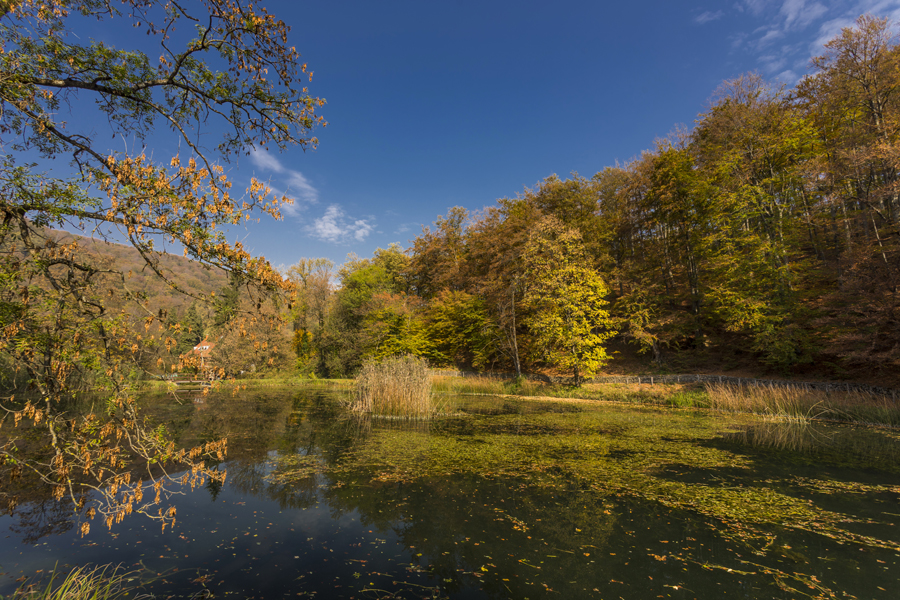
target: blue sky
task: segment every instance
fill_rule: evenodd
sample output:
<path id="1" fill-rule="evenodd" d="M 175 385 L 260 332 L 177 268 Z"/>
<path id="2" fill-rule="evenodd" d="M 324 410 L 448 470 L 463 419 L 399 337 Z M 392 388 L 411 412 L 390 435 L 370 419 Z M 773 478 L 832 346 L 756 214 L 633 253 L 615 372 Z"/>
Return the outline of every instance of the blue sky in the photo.
<path id="1" fill-rule="evenodd" d="M 314 73 L 309 92 L 328 101 L 321 111 L 329 125 L 316 131 L 319 148 L 276 153 L 256 152 L 229 166 L 236 187 L 245 187 L 253 175 L 297 200 L 280 223 L 266 220 L 231 233 L 254 253 L 264 255 L 275 265 L 290 265 L 302 257 L 328 257 L 340 265 L 349 251 L 369 257 L 374 249 L 396 241 L 404 246 L 437 216 L 456 204 L 476 211 L 504 196 L 513 196 L 551 174 L 588 176 L 618 161 L 627 162 L 681 124 L 691 126 L 720 82 L 752 70 L 790 86 L 807 71 L 810 57 L 820 53 L 822 44 L 865 12 L 900 19 L 900 0 L 734 0 L 727 2 L 668 0 L 621 2 L 447 0 L 443 1 L 331 1 L 263 0 L 269 11 L 292 27 L 291 40 Z"/>

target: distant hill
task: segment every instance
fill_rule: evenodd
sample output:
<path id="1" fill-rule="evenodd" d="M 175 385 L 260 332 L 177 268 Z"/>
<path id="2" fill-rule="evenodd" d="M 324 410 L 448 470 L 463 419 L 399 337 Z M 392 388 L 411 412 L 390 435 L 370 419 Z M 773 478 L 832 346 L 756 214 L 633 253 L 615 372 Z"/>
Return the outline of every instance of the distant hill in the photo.
<path id="1" fill-rule="evenodd" d="M 101 260 L 109 260 L 116 270 L 124 273 L 127 286 L 130 290 L 147 294 L 150 306 L 164 308 L 180 313 L 192 302 L 191 298 L 173 289 L 164 282 L 148 267 L 138 251 L 131 246 L 99 240 L 62 231 L 53 231 L 59 242 L 69 241 L 75 239 L 84 252 L 97 256 Z M 207 267 L 186 257 L 170 254 L 162 254 L 160 262 L 163 272 L 184 289 L 193 292 L 205 294 L 219 291 L 228 284 L 228 275 L 223 270 Z"/>

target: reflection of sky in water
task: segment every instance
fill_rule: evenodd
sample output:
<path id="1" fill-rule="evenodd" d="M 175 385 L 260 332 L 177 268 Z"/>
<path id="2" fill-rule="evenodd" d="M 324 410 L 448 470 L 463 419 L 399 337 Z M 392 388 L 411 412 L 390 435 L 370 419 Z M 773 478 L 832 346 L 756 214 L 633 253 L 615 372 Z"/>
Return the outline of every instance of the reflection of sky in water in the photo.
<path id="1" fill-rule="evenodd" d="M 217 595 L 229 592 L 247 596 L 268 597 L 317 588 L 325 581 L 337 586 L 358 586 L 346 562 L 364 560 L 376 564 L 383 563 L 386 555 L 409 562 L 409 553 L 396 543 L 396 536 L 366 529 L 360 525 L 358 514 L 349 513 L 333 518 L 327 503 L 303 509 L 280 510 L 276 502 L 251 495 L 236 493 L 226 484 L 215 500 L 203 489 L 176 499 L 179 519 L 174 529 L 161 534 L 159 525 L 144 518 L 129 518 L 109 531 L 98 522 L 84 539 L 74 532 L 43 539 L 33 546 L 13 550 L 8 543 L 0 553 L 4 575 L 0 589 L 4 593 L 11 591 L 11 579 L 51 567 L 56 560 L 61 565 L 119 563 L 130 568 L 145 567 L 175 585 L 154 585 L 155 592 L 185 593 L 200 586 L 187 584 L 201 574 L 211 575 L 209 586 Z M 0 533 L 10 540 L 8 528 L 12 521 L 9 516 L 0 518 Z M 379 564 L 386 571 L 394 565 Z"/>
<path id="2" fill-rule="evenodd" d="M 805 430 L 705 413 L 618 408 L 546 415 L 536 403 L 520 409 L 506 400 L 490 411 L 479 397 L 471 414 L 434 425 L 347 421 L 320 397 L 314 404 L 295 397 L 232 407 L 232 417 L 220 411 L 216 425 L 232 442 L 228 481 L 216 495 L 204 487 L 175 498 L 178 522 L 163 533 L 158 523 L 134 515 L 109 530 L 97 519 L 85 539 L 72 530 L 22 545 L 21 521 L 1 516 L 0 595 L 12 592 L 19 576 L 71 565 L 116 563 L 161 574 L 150 590 L 159 597 L 190 597 L 206 586 L 219 597 L 278 598 L 315 594 L 320 598 L 428 598 L 623 597 L 794 597 L 837 590 L 868 598 L 890 598 L 898 583 L 900 530 L 897 525 L 897 438 L 892 433 L 825 426 Z M 747 499 L 766 499 L 770 488 L 783 504 L 771 504 L 786 513 L 810 506 L 850 519 L 833 538 L 828 527 L 779 527 L 780 514 L 755 516 Z M 181 430 L 186 437 L 210 423 L 207 409 Z M 228 419 L 251 425 L 244 433 L 230 430 Z M 347 462 L 355 467 L 325 473 L 321 469 Z M 478 475 L 487 464 L 498 472 L 487 478 Z M 732 520 L 747 508 L 748 522 Z"/>

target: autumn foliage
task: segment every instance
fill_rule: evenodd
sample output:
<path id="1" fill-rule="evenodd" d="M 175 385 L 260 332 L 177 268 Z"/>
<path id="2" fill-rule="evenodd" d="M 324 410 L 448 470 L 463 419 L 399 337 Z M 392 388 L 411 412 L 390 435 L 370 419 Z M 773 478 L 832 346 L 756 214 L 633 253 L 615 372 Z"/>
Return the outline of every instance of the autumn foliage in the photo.
<path id="1" fill-rule="evenodd" d="M 293 285 L 261 258 L 251 256 L 239 242 L 230 243 L 222 229 L 263 215 L 279 218 L 279 205 L 288 202 L 254 179 L 246 191 L 235 191 L 219 161 L 258 147 L 315 146 L 312 128 L 323 121 L 314 111 L 325 102 L 308 94 L 305 84 L 310 75 L 288 42 L 288 27 L 255 2 L 204 0 L 187 4 L 152 0 L 13 0 L 0 4 L 0 312 L 0 356 L 7 381 L 0 399 L 4 439 L 0 454 L 0 470 L 6 477 L 29 477 L 52 488 L 56 498 L 68 497 L 81 511 L 84 532 L 95 513 L 111 524 L 134 510 L 171 522 L 175 514 L 161 505 L 171 480 L 195 485 L 225 475 L 210 466 L 225 457 L 226 441 L 213 441 L 193 449 L 177 450 L 164 427 L 149 427 L 141 413 L 135 384 L 147 373 L 146 355 L 158 357 L 151 369 L 177 368 L 185 328 L 129 278 L 122 268 L 97 251 L 96 239 L 124 240 L 140 254 L 141 268 L 173 290 L 214 308 L 220 307 L 211 291 L 186 286 L 173 272 L 163 250 L 176 247 L 198 264 L 232 274 L 242 285 L 241 303 L 220 325 L 242 336 L 255 336 L 260 321 L 277 324 L 282 306 L 290 302 Z M 122 49 L 82 38 L 75 29 L 80 19 L 94 18 L 111 27 L 135 27 L 147 41 L 141 48 L 158 47 L 158 58 L 136 49 Z M 116 151 L 109 137 L 134 139 L 138 148 L 161 126 L 177 137 L 184 152 L 161 161 L 141 152 Z M 78 396 L 88 389 L 105 411 L 76 410 Z M 68 111 L 96 115 L 109 129 L 97 128 L 92 118 L 64 119 Z M 257 337 L 243 345 L 267 351 L 274 345 Z M 51 229 L 78 231 L 96 240 L 60 236 Z M 210 133 L 220 136 L 214 149 L 200 144 Z M 4 503 L 11 511 L 17 499 L 4 491 Z M 46 443 L 33 444 L 35 430 Z"/>
<path id="2" fill-rule="evenodd" d="M 900 46 L 889 21 L 866 15 L 826 44 L 808 76 L 791 89 L 776 86 L 753 73 L 722 83 L 692 129 L 677 131 L 627 164 L 605 168 L 592 176 L 550 177 L 477 213 L 455 206 L 414 239 L 405 256 L 397 249 L 379 250 L 372 259 L 351 261 L 343 270 L 330 317 L 321 323 L 319 373 L 352 374 L 365 358 L 400 351 L 426 357 L 432 364 L 516 372 L 543 370 L 580 379 L 598 371 L 609 360 L 605 348 L 613 337 L 634 347 L 658 365 L 678 363 L 683 356 L 731 357 L 745 366 L 787 374 L 814 367 L 822 377 L 866 376 L 896 383 L 900 365 L 900 63 Z"/>

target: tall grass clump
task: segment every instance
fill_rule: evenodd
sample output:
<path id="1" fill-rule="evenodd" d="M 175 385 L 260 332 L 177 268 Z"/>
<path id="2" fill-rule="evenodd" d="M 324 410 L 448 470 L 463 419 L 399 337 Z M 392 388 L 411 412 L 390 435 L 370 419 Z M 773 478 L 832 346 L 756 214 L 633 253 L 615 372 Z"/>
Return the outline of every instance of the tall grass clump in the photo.
<path id="1" fill-rule="evenodd" d="M 386 359 L 380 362 L 370 360 L 364 363 L 356 380 L 356 394 L 352 409 L 355 411 L 385 416 L 404 418 L 429 418 L 435 410 L 431 392 L 431 379 L 427 364 L 423 359 L 411 356 Z"/>
<path id="2" fill-rule="evenodd" d="M 728 412 L 747 412 L 766 415 L 783 419 L 804 421 L 817 418 L 876 425 L 900 426 L 900 405 L 887 396 L 861 391 L 829 391 L 791 387 L 748 386 L 725 384 L 708 384 L 706 388 L 711 408 Z"/>
<path id="3" fill-rule="evenodd" d="M 93 566 L 76 567 L 65 576 L 61 576 L 55 568 L 47 581 L 22 585 L 10 598 L 10 600 L 111 600 L 129 597 L 136 599 L 150 597 L 145 595 L 133 596 L 134 586 L 129 583 L 135 579 L 135 572 L 121 570 L 117 565 Z"/>

